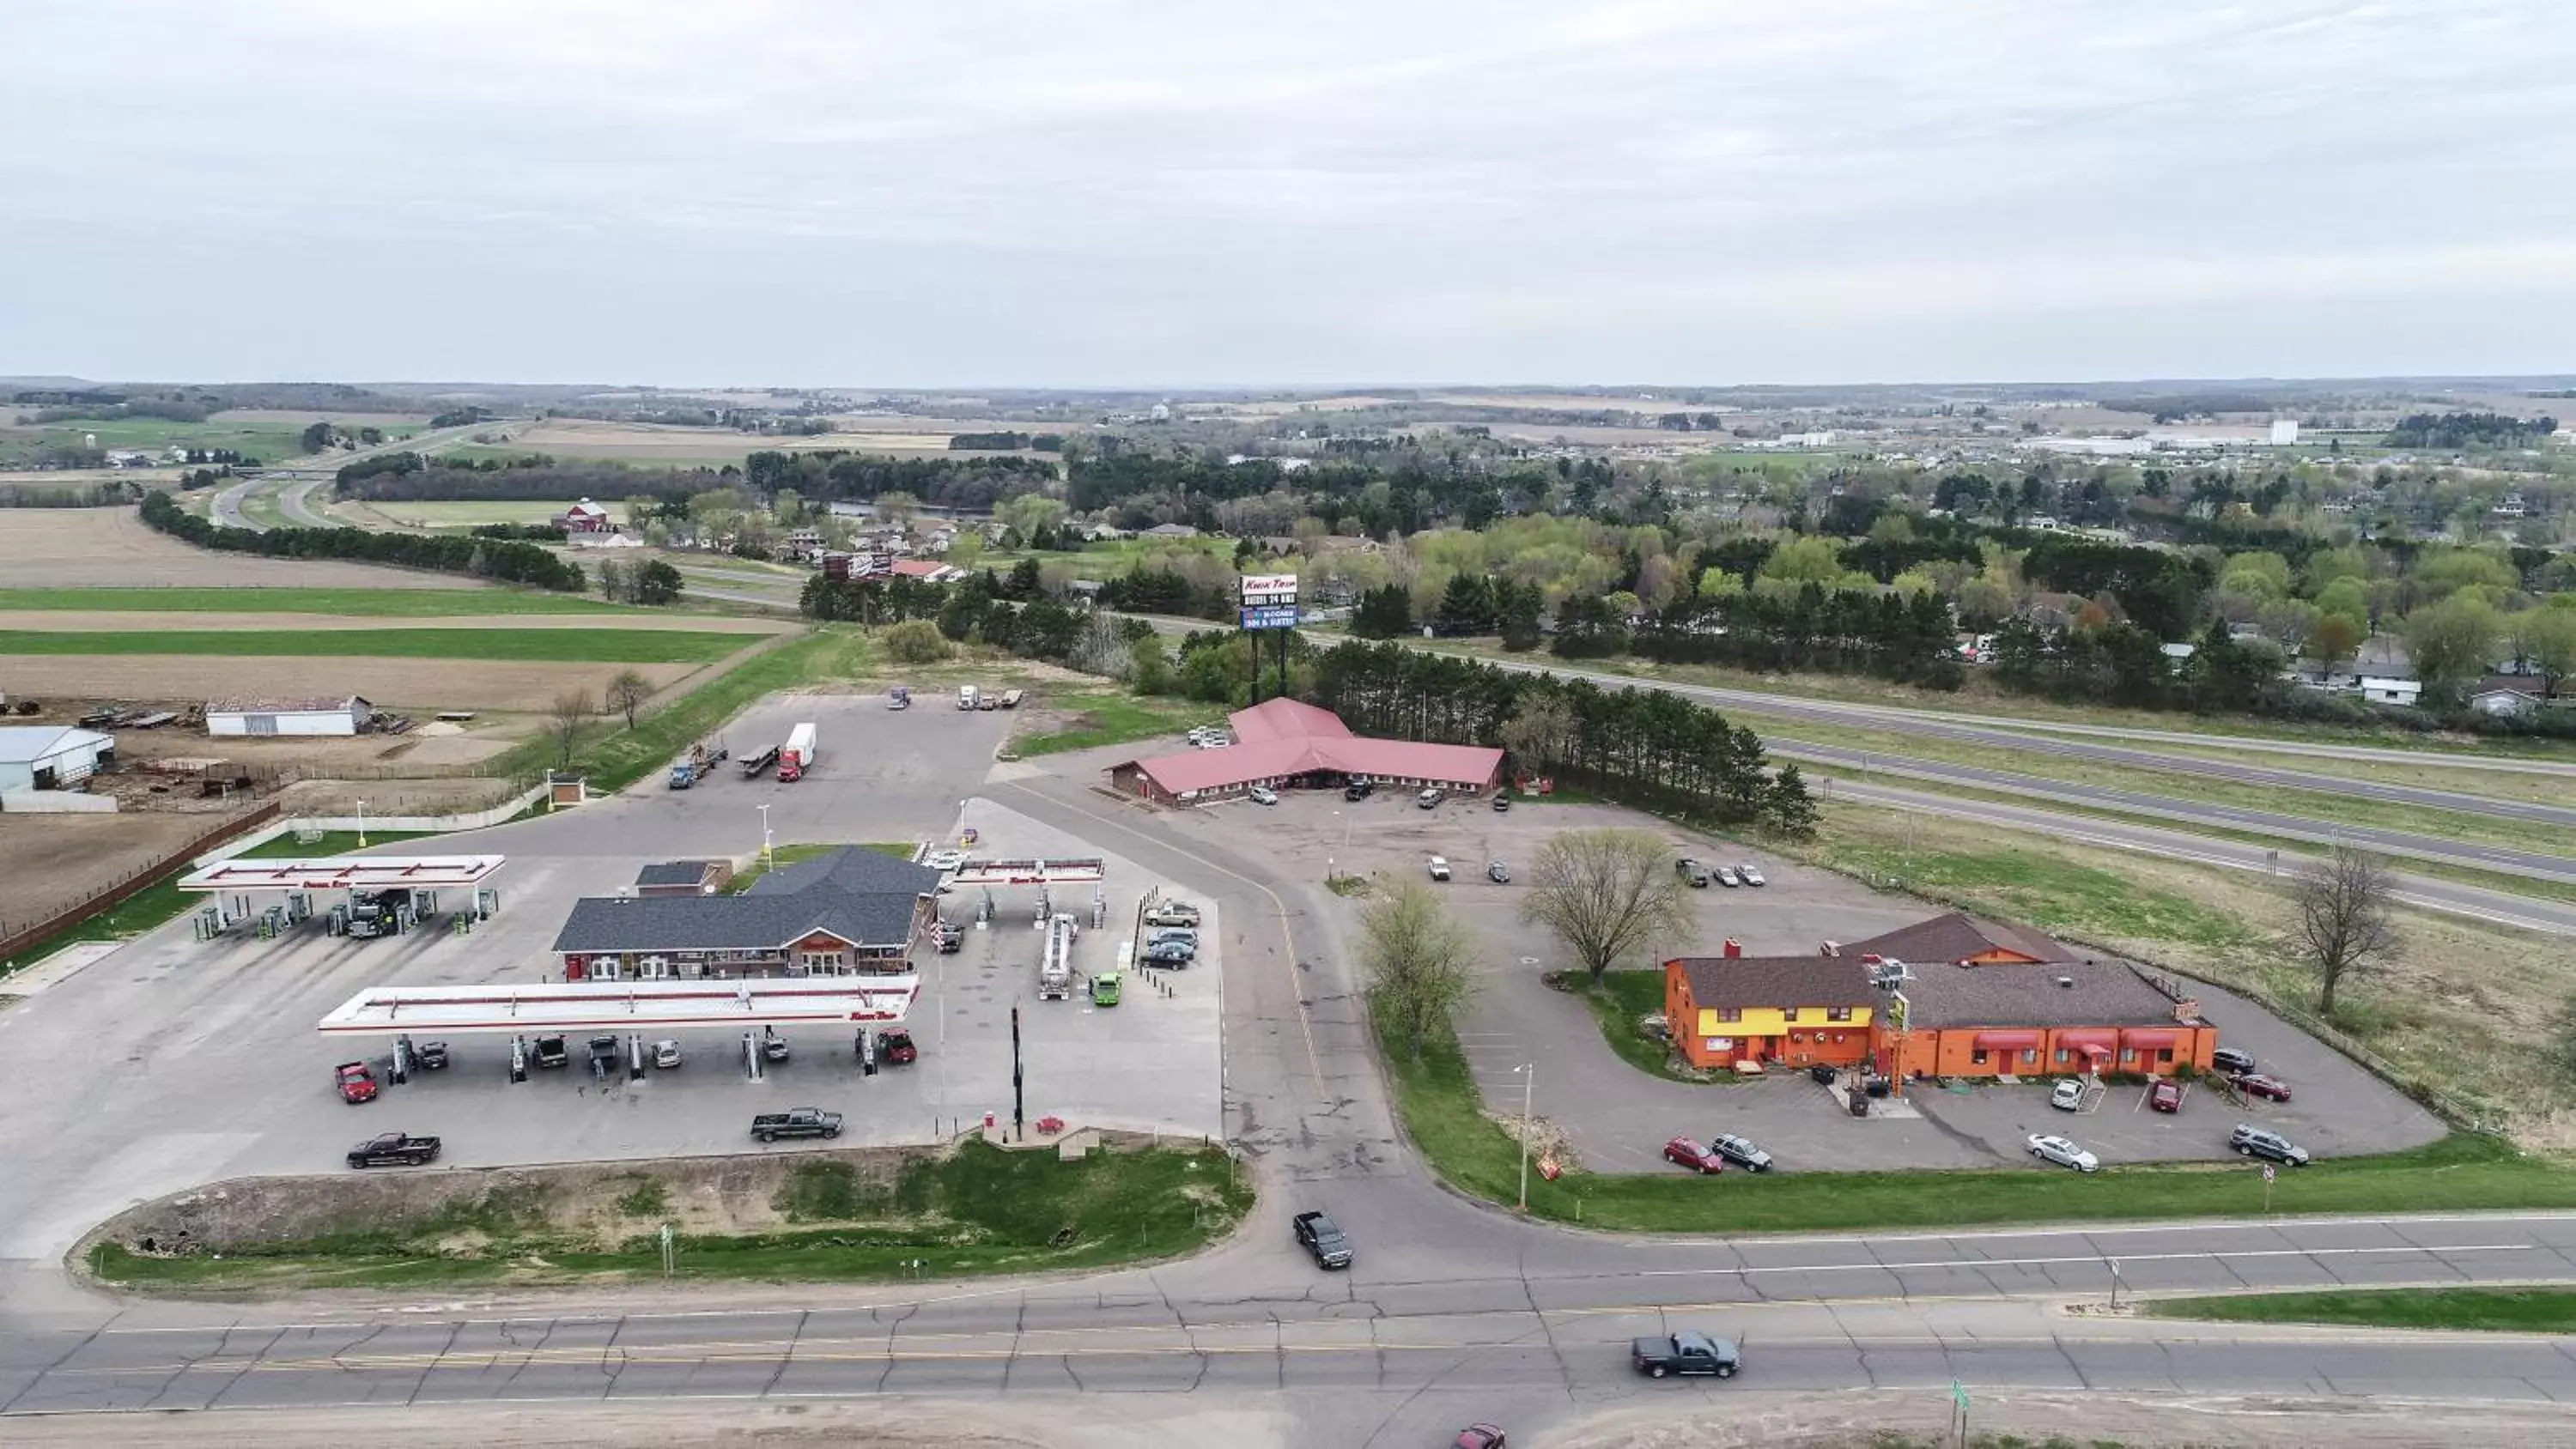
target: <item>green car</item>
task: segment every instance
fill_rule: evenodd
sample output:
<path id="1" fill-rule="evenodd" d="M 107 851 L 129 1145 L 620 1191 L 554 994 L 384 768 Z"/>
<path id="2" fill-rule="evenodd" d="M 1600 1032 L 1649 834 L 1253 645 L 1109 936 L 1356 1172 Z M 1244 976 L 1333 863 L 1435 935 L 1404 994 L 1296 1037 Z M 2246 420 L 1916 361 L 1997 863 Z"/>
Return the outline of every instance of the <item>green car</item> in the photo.
<path id="1" fill-rule="evenodd" d="M 1121 999 L 1122 981 L 1120 973 L 1111 971 L 1092 976 L 1090 983 L 1090 995 L 1092 1003 L 1097 1007 L 1116 1006 Z"/>

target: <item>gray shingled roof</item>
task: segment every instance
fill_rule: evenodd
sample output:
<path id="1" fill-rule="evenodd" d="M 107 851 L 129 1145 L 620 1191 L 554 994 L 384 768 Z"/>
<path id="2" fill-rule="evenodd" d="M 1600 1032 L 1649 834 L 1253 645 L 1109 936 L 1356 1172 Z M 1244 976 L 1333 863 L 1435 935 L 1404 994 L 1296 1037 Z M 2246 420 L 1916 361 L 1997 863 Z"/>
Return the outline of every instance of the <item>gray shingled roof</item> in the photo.
<path id="1" fill-rule="evenodd" d="M 1957 962 L 1986 951 L 2000 949 L 2019 953 L 2041 962 L 2066 962 L 2086 960 L 2086 954 L 2035 931 L 2009 923 L 1983 921 L 1955 912 L 1918 922 L 1864 941 L 1845 944 L 1841 949 L 1850 956 L 1874 955 L 1905 962 Z"/>
<path id="2" fill-rule="evenodd" d="M 1988 964 L 1971 966 L 1908 963 L 1913 978 L 1900 987 L 1910 1003 L 1908 1029 L 1972 1026 L 2023 1027 L 2142 1026 L 2175 1022 L 2175 1003 L 2125 963 L 2113 961 L 2090 964 Z M 2060 977 L 2073 981 L 2071 986 L 2059 986 Z"/>
<path id="3" fill-rule="evenodd" d="M 558 953 L 777 949 L 820 930 L 865 947 L 894 947 L 909 943 L 919 897 L 936 889 L 940 873 L 862 848 L 850 847 L 768 873 L 741 895 L 589 898 L 577 901 L 551 948 Z"/>
<path id="4" fill-rule="evenodd" d="M 1873 1005 L 1876 999 L 1865 965 L 1855 957 L 1793 956 L 1771 957 L 1680 957 L 1695 1005 L 1705 1008 L 1779 1008 L 1812 1006 Z"/>
<path id="5" fill-rule="evenodd" d="M 699 885 L 705 880 L 709 863 L 703 860 L 683 860 L 648 865 L 638 875 L 635 883 L 639 886 Z"/>

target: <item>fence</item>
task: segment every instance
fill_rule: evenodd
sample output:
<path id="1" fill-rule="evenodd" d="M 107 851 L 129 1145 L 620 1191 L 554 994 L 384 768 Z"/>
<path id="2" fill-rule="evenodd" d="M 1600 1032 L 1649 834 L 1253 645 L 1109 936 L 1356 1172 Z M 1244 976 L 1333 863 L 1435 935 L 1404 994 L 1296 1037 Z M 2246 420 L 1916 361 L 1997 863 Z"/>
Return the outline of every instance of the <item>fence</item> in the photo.
<path id="1" fill-rule="evenodd" d="M 200 868 L 233 857 L 290 832 L 304 830 L 347 832 L 361 830 L 430 834 L 479 829 L 506 822 L 547 796 L 550 787 L 542 783 L 483 811 L 444 816 L 377 815 L 338 817 L 295 816 L 282 819 L 262 830 L 228 842 L 191 862 Z"/>
<path id="2" fill-rule="evenodd" d="M 192 861 L 195 857 L 269 821 L 281 814 L 281 806 L 273 801 L 227 821 L 150 864 L 118 878 L 115 882 L 44 918 L 20 925 L 0 921 L 0 970 L 14 963 L 19 952 L 97 913 L 126 901 Z"/>

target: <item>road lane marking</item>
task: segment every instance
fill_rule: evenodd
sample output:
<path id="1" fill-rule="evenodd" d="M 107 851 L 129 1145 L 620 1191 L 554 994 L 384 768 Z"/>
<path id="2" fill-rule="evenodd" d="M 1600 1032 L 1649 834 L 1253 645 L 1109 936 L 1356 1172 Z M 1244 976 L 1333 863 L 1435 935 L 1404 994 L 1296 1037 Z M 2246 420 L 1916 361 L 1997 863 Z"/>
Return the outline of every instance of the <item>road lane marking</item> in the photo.
<path id="1" fill-rule="evenodd" d="M 2100 1265 L 2110 1254 L 2089 1254 L 2042 1258 L 1929 1260 L 1909 1263 L 1849 1263 L 1810 1265 L 1780 1265 L 1640 1270 L 1636 1277 L 1708 1276 L 1748 1276 L 1773 1273 L 1850 1272 L 1893 1272 L 2000 1267 L 2039 1267 L 2078 1264 Z M 2432 1255 L 2511 1251 L 2539 1251 L 2544 1245 L 2523 1243 L 2431 1247 L 2415 1245 L 2227 1250 L 2204 1252 L 2154 1253 L 2120 1252 L 2122 1262 L 2193 1261 L 2410 1254 Z"/>

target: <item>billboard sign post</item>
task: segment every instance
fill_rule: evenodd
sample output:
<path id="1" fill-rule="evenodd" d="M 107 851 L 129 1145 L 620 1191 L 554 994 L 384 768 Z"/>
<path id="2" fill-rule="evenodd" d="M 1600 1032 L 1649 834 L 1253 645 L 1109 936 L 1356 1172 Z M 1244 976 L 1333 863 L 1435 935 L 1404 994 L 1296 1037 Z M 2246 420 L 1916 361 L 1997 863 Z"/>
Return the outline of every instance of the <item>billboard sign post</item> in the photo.
<path id="1" fill-rule="evenodd" d="M 1252 641 L 1256 702 L 1258 702 L 1259 652 L 1258 631 L 1280 632 L 1279 651 L 1280 693 L 1287 693 L 1287 635 L 1299 622 L 1297 604 L 1299 578 L 1295 574 L 1243 575 L 1240 581 L 1240 617 L 1242 629 L 1255 632 Z"/>

